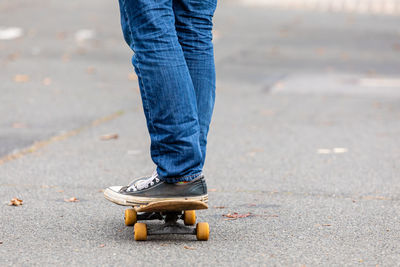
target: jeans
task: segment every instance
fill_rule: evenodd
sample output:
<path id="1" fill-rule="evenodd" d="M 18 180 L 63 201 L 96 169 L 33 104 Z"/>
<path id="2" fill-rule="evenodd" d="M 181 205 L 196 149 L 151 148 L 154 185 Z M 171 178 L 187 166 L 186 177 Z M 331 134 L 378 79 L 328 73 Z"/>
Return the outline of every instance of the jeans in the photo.
<path id="1" fill-rule="evenodd" d="M 164 181 L 172 183 L 192 180 L 202 172 L 206 154 L 207 137 L 215 100 L 215 70 L 212 37 L 213 17 L 217 4 L 217 0 L 119 0 L 122 28 L 125 40 L 133 51 L 132 63 L 137 74 L 146 121 L 151 141 L 150 151 L 152 160 L 156 164 L 159 177 Z"/>

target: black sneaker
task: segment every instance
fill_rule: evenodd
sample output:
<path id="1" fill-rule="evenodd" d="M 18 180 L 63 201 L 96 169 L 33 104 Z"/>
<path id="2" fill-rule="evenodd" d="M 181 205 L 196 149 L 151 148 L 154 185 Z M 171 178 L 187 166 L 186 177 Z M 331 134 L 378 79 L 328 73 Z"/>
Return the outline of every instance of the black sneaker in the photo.
<path id="1" fill-rule="evenodd" d="M 157 172 L 155 171 L 152 176 L 139 178 L 126 186 L 111 186 L 104 191 L 105 198 L 117 204 L 128 206 L 145 205 L 154 202 L 165 200 L 195 200 L 207 203 L 208 199 L 206 182 L 203 174 L 201 174 L 196 178 L 189 182 L 167 183 L 159 179 Z"/>

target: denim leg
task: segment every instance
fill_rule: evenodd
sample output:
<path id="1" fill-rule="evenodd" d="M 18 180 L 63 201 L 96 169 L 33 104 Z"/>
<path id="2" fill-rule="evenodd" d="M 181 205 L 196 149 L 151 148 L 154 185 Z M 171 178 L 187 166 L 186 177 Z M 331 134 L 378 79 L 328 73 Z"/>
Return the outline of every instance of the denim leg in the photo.
<path id="1" fill-rule="evenodd" d="M 214 56 L 212 38 L 212 30 L 213 24 L 212 20 L 217 4 L 217 0 L 173 0 L 173 7 L 175 15 L 175 25 L 179 41 L 183 49 L 185 58 L 191 77 L 195 89 L 200 129 L 200 143 L 202 154 L 202 167 L 204 164 L 206 153 L 207 136 L 214 106 L 216 81 L 215 72 Z"/>
<path id="2" fill-rule="evenodd" d="M 169 182 L 188 181 L 200 173 L 202 169 L 202 157 L 199 138 L 200 131 L 195 91 L 184 55 L 176 33 L 175 24 L 175 19 L 172 7 L 172 0 L 120 0 L 121 22 L 125 40 L 134 52 L 132 62 L 138 77 L 144 112 L 151 140 L 151 158 L 157 166 L 157 171 L 161 179 Z"/>

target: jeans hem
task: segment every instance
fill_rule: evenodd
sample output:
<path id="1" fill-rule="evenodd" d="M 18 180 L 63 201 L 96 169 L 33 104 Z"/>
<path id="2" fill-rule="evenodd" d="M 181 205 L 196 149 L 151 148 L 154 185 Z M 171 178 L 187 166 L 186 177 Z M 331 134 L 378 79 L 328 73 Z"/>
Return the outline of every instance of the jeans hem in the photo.
<path id="1" fill-rule="evenodd" d="M 189 175 L 177 177 L 168 178 L 158 177 L 162 180 L 167 183 L 173 183 L 184 182 L 188 182 L 198 178 L 202 176 L 204 174 L 201 172 L 191 175 Z"/>

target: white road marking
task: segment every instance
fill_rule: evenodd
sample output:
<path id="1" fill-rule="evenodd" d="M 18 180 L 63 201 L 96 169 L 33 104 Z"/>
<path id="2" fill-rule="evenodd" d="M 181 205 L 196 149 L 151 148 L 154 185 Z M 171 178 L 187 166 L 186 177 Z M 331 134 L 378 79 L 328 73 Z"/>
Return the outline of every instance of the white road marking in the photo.
<path id="1" fill-rule="evenodd" d="M 0 40 L 10 40 L 15 39 L 22 36 L 23 35 L 23 31 L 21 28 L 15 27 L 0 27 Z"/>
<path id="2" fill-rule="evenodd" d="M 289 9 L 301 9 L 323 11 L 353 13 L 366 14 L 389 15 L 400 15 L 400 0 L 241 0 L 242 4 L 250 6 L 260 6 L 275 7 Z"/>
<path id="3" fill-rule="evenodd" d="M 95 36 L 95 31 L 90 29 L 80 29 L 82 30 L 78 30 L 75 34 L 75 40 L 79 43 L 83 42 L 87 40 L 93 39 Z"/>
<path id="4" fill-rule="evenodd" d="M 400 89 L 400 79 L 391 79 L 379 78 L 381 79 L 375 78 L 365 78 L 359 80 L 359 84 L 360 86 L 369 87 L 399 87 Z"/>

